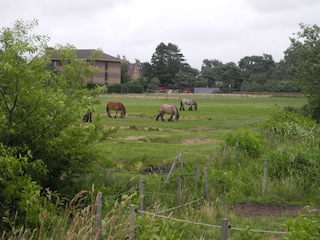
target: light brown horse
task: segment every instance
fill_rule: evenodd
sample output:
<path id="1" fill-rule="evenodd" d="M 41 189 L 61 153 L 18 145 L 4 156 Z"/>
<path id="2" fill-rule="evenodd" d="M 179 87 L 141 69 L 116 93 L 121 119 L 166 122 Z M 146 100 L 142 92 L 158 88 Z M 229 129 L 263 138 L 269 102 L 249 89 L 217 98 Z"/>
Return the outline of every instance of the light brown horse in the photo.
<path id="1" fill-rule="evenodd" d="M 178 121 L 179 119 L 179 113 L 178 109 L 175 105 L 163 104 L 159 107 L 159 111 L 156 119 L 157 122 L 160 116 L 161 118 L 161 120 L 164 121 L 164 117 L 163 117 L 165 113 L 170 114 L 168 121 L 172 121 L 173 123 L 173 115 L 175 115 L 175 120 Z"/>
<path id="2" fill-rule="evenodd" d="M 193 110 L 192 107 L 193 105 L 196 112 L 198 107 L 196 101 L 192 99 L 182 99 L 180 102 L 180 111 L 183 110 L 184 112 L 185 108 L 184 110 L 184 105 L 189 105 L 188 111 L 192 111 Z"/>
<path id="3" fill-rule="evenodd" d="M 118 111 L 121 111 L 121 118 L 123 118 L 125 116 L 126 112 L 124 105 L 120 102 L 108 102 L 106 106 L 107 116 L 111 118 L 111 116 L 110 111 L 112 110 L 116 111 L 114 118 L 115 117 L 116 119 Z"/>

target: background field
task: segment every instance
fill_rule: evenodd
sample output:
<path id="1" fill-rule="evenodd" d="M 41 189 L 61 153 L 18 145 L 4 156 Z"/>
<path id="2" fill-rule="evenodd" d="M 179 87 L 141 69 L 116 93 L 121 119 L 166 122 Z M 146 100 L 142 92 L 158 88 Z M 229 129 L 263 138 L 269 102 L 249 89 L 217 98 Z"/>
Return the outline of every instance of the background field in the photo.
<path id="1" fill-rule="evenodd" d="M 173 217 L 182 218 L 204 223 L 220 224 L 222 218 L 227 218 L 232 221 L 232 226 L 240 228 L 250 226 L 247 231 L 233 232 L 230 239 L 281 239 L 273 234 L 258 233 L 254 235 L 248 232 L 250 228 L 285 232 L 285 223 L 291 216 L 281 216 L 282 205 L 276 204 L 278 216 L 271 216 L 266 214 L 258 218 L 254 218 L 237 214 L 235 210 L 240 209 L 244 212 L 243 205 L 238 204 L 247 202 L 269 204 L 274 202 L 287 204 L 298 203 L 301 208 L 306 203 L 303 194 L 297 195 L 298 191 L 291 181 L 277 182 L 269 181 L 265 194 L 261 194 L 261 181 L 263 173 L 264 160 L 250 158 L 231 151 L 228 157 L 222 160 L 226 136 L 240 129 L 249 129 L 259 132 L 259 126 L 274 113 L 279 111 L 286 107 L 300 107 L 307 103 L 307 99 L 299 97 L 278 97 L 263 95 L 232 95 L 160 94 L 132 95 L 109 94 L 98 97 L 100 104 L 96 106 L 92 121 L 101 121 L 106 129 L 118 129 L 115 133 L 106 140 L 96 145 L 96 151 L 101 155 L 100 160 L 93 172 L 83 179 L 86 187 L 93 183 L 108 201 L 104 208 L 104 212 L 113 201 L 139 185 L 139 178 L 144 177 L 146 195 L 143 197 L 146 211 L 153 212 L 173 208 L 177 206 L 176 194 L 177 186 L 176 180 L 165 186 L 157 183 L 164 183 L 174 159 L 182 152 L 185 166 L 183 174 L 183 203 L 191 202 L 203 195 L 203 180 L 199 177 L 198 188 L 193 178 L 188 177 L 194 173 L 194 165 L 198 165 L 202 172 L 203 167 L 208 167 L 209 194 L 209 201 L 185 207 L 180 211 L 172 211 Z M 192 98 L 196 100 L 199 107 L 197 111 L 180 111 L 180 122 L 155 121 L 159 105 L 167 103 L 179 106 L 181 98 Z M 219 231 L 210 231 L 200 226 L 174 223 L 163 220 L 164 225 L 170 233 L 183 233 L 184 239 L 217 239 L 221 236 Z M 120 101 L 125 105 L 127 113 L 126 118 L 107 118 L 105 107 L 108 101 Z M 146 223 L 138 225 L 143 228 L 140 233 L 147 233 L 148 229 L 157 226 L 159 219 L 153 218 Z M 212 158 L 214 156 L 214 164 L 209 168 Z M 125 216 L 129 213 L 122 213 L 117 216 Z M 181 170 L 178 165 L 177 173 Z M 177 174 L 171 177 L 176 179 Z M 260 205 L 265 210 L 266 206 Z M 164 235 L 160 231 L 159 236 Z"/>
<path id="2" fill-rule="evenodd" d="M 221 143 L 227 133 L 240 128 L 250 128 L 255 129 L 259 127 L 259 124 L 269 118 L 271 114 L 288 106 L 299 107 L 303 105 L 307 102 L 305 98 L 272 97 L 261 95 L 202 95 L 174 94 L 123 95 L 114 94 L 99 96 L 100 105 L 97 106 L 94 116 L 94 122 L 98 114 L 106 127 L 107 128 L 119 128 L 112 138 L 102 143 L 97 146 L 101 152 L 105 162 L 112 164 L 108 167 L 121 168 L 129 170 L 139 171 L 150 166 L 167 164 L 172 162 L 175 156 L 181 151 L 186 151 L 210 155 L 214 154 L 216 150 L 222 147 Z M 180 118 L 179 122 L 156 121 L 155 118 L 158 112 L 159 105 L 163 103 L 175 104 L 179 108 L 181 98 L 194 98 L 198 104 L 198 111 L 180 111 Z M 127 113 L 126 117 L 121 120 L 119 113 L 117 118 L 107 118 L 105 108 L 107 101 L 120 101 L 125 105 Z M 192 161 L 202 161 L 197 158 Z M 166 120 L 169 115 L 165 115 Z"/>

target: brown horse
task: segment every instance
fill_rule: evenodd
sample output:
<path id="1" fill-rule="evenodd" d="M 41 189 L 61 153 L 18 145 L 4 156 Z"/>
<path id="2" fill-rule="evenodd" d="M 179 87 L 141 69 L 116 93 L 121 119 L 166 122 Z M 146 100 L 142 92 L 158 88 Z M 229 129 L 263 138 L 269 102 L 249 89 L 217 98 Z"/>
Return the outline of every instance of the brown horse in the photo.
<path id="1" fill-rule="evenodd" d="M 89 112 L 85 114 L 83 118 L 83 122 L 92 122 L 92 114 L 93 113 Z"/>
<path id="2" fill-rule="evenodd" d="M 115 117 L 116 119 L 118 111 L 121 111 L 121 118 L 123 118 L 125 116 L 126 112 L 124 105 L 120 102 L 108 102 L 106 106 L 107 116 L 111 118 L 111 116 L 110 111 L 112 110 L 116 111 L 114 118 Z"/>
<path id="3" fill-rule="evenodd" d="M 160 116 L 161 118 L 161 120 L 164 121 L 164 119 L 163 117 L 165 113 L 170 114 L 168 121 L 172 121 L 173 123 L 173 115 L 175 115 L 175 120 L 178 121 L 179 119 L 179 113 L 178 109 L 175 105 L 163 104 L 159 107 L 159 111 L 157 116 L 156 119 L 157 122 Z"/>

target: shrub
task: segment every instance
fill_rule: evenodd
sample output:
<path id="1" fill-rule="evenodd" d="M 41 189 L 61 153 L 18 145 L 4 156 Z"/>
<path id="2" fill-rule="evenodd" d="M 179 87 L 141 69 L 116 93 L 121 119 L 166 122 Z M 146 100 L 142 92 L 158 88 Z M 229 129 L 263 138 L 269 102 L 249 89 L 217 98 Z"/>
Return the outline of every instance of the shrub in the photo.
<path id="1" fill-rule="evenodd" d="M 230 147 L 231 146 L 238 150 L 247 154 L 251 157 L 256 157 L 260 156 L 263 150 L 262 140 L 259 138 L 258 134 L 248 129 L 238 129 L 237 131 L 228 135 L 227 136 L 225 140 L 226 144 Z"/>
<path id="2" fill-rule="evenodd" d="M 265 133 L 270 136 L 276 136 L 292 140 L 306 140 L 313 139 L 314 135 L 317 131 L 316 123 L 312 120 L 299 114 L 291 110 L 289 111 L 283 111 L 272 114 L 270 119 L 263 123 L 261 127 L 264 132 Z M 291 108 L 286 108 L 289 109 Z"/>
<path id="3" fill-rule="evenodd" d="M 307 190 L 307 188 L 311 190 L 312 186 L 319 184 L 319 177 L 320 165 L 318 160 L 320 155 L 318 149 L 313 149 L 302 147 L 291 146 L 291 147 L 286 146 L 269 152 L 266 157 L 268 162 L 268 173 L 271 178 L 275 178 L 281 180 L 288 178 L 293 178 L 299 188 Z"/>
<path id="4" fill-rule="evenodd" d="M 286 226 L 289 233 L 289 235 L 282 238 L 283 240 L 306 239 L 319 239 L 320 235 L 320 220 L 319 215 L 315 215 L 313 209 L 312 211 L 309 207 L 305 207 L 307 214 L 299 214 L 297 218 L 291 218 L 287 221 Z"/>
<path id="5" fill-rule="evenodd" d="M 108 93 L 143 93 L 143 86 L 139 84 L 114 84 L 110 86 L 108 86 Z"/>

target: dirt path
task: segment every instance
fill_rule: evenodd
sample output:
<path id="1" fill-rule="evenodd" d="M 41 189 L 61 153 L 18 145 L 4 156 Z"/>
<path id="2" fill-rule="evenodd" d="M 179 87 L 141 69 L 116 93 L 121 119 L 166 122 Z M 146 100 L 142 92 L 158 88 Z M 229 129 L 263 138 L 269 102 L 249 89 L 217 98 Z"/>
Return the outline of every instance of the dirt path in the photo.
<path id="1" fill-rule="evenodd" d="M 284 215 L 291 216 L 296 216 L 300 213 L 306 213 L 304 207 L 294 206 L 288 206 L 280 204 L 274 204 L 260 205 L 247 202 L 246 203 L 242 203 L 235 206 L 234 210 L 237 214 L 250 217 L 260 217 Z M 315 213 L 320 214 L 320 209 L 316 209 Z"/>

